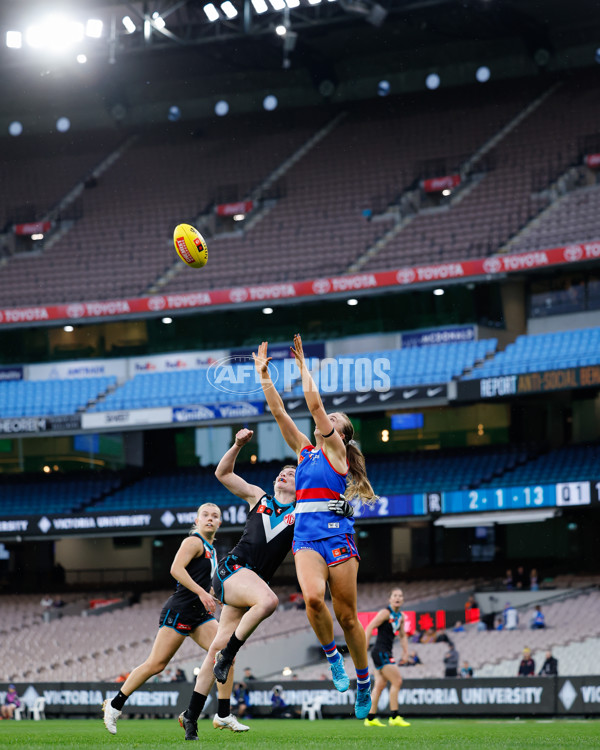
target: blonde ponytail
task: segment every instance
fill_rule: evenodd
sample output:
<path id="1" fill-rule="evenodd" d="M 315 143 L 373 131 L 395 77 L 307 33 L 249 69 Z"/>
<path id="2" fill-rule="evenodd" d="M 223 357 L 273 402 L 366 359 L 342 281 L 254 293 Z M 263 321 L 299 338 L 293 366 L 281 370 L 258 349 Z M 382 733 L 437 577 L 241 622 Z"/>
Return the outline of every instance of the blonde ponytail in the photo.
<path id="1" fill-rule="evenodd" d="M 348 416 L 344 413 L 338 413 L 343 420 L 342 439 L 346 446 L 347 457 L 349 468 L 346 491 L 347 499 L 359 498 L 361 502 L 372 506 L 378 499 L 368 479 L 366 469 L 365 458 L 353 439 L 354 435 L 354 428 Z"/>

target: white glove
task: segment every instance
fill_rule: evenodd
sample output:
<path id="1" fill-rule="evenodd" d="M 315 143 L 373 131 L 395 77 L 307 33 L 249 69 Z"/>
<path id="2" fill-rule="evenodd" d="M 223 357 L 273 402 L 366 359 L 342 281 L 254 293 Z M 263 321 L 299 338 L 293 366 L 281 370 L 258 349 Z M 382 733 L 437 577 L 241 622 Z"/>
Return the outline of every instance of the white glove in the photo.
<path id="1" fill-rule="evenodd" d="M 354 507 L 346 500 L 343 494 L 337 499 L 331 499 L 328 503 L 328 510 L 346 518 L 351 518 L 354 514 Z"/>

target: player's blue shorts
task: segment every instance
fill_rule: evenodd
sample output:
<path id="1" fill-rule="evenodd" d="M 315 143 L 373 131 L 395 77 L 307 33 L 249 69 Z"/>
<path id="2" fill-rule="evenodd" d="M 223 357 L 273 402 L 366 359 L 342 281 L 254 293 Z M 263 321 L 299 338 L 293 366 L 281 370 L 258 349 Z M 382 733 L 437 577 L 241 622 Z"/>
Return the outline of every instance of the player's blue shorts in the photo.
<path id="1" fill-rule="evenodd" d="M 334 566 L 355 557 L 360 561 L 360 557 L 354 539 L 354 535 L 346 534 L 342 534 L 314 541 L 293 540 L 292 549 L 294 556 L 302 549 L 308 549 L 313 550 L 322 556 L 328 566 Z"/>

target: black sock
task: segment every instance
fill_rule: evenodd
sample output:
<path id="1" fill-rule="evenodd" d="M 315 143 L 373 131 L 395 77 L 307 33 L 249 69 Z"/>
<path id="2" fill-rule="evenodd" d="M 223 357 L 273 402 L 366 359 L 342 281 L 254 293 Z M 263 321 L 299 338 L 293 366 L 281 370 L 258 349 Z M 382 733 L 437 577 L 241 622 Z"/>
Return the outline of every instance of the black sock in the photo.
<path id="1" fill-rule="evenodd" d="M 116 696 L 111 700 L 111 706 L 117 710 L 121 711 L 125 703 L 129 696 L 124 694 L 123 694 L 120 689 Z"/>
<path id="2" fill-rule="evenodd" d="M 185 713 L 186 717 L 191 720 L 197 721 L 203 709 L 207 699 L 207 696 L 194 691 L 192 694 L 189 705 Z"/>
<path id="3" fill-rule="evenodd" d="M 398 716 L 398 712 L 396 709 L 395 711 L 393 710 L 391 714 L 391 718 L 393 719 L 397 717 Z"/>
<path id="4" fill-rule="evenodd" d="M 218 701 L 218 716 L 221 718 L 225 718 L 229 716 L 231 712 L 230 705 L 230 698 L 223 699 L 219 698 Z"/>
<path id="5" fill-rule="evenodd" d="M 227 646 L 223 649 L 222 654 L 227 659 L 233 660 L 237 654 L 239 650 L 245 642 L 237 638 L 234 632 L 231 636 Z"/>
<path id="6" fill-rule="evenodd" d="M 369 711 L 368 717 L 367 717 L 369 721 L 371 721 L 375 719 L 377 715 L 376 713 L 370 712 Z"/>

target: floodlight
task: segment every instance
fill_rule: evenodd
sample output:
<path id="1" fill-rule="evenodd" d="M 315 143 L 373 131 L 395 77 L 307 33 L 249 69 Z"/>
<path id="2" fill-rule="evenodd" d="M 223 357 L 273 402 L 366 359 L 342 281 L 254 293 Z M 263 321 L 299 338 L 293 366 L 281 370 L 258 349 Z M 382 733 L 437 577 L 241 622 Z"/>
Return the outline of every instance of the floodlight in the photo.
<path id="1" fill-rule="evenodd" d="M 308 1 L 310 5 L 315 5 L 320 4 L 321 0 L 308 0 Z"/>
<path id="2" fill-rule="evenodd" d="M 437 288 L 433 290 L 433 294 L 436 296 L 443 296 L 444 294 L 444 289 L 440 288 Z"/>
<path id="3" fill-rule="evenodd" d="M 26 31 L 25 37 L 27 44 L 35 49 L 47 48 L 56 51 L 62 51 L 76 43 L 81 42 L 84 37 L 84 27 L 82 23 L 71 21 L 62 16 L 55 15 L 45 19 L 42 23 L 30 26 Z"/>
<path id="4" fill-rule="evenodd" d="M 221 3 L 221 9 L 227 17 L 227 18 L 231 19 L 235 18 L 238 14 L 237 10 L 231 1 L 232 0 L 225 0 L 225 2 Z"/>
<path id="5" fill-rule="evenodd" d="M 67 132 L 70 128 L 71 124 L 69 118 L 65 117 L 59 117 L 56 123 L 56 128 L 59 132 L 63 133 Z"/>
<path id="6" fill-rule="evenodd" d="M 84 54 L 81 54 L 77 55 L 76 59 L 79 64 L 85 64 L 87 61 L 87 56 Z"/>
<path id="7" fill-rule="evenodd" d="M 19 136 L 23 131 L 23 126 L 21 122 L 17 121 L 12 121 L 9 125 L 8 131 L 11 136 Z"/>
<path id="8" fill-rule="evenodd" d="M 274 10 L 279 11 L 283 10 L 286 6 L 285 0 L 269 0 Z"/>
<path id="9" fill-rule="evenodd" d="M 102 20 L 96 19 L 89 19 L 86 24 L 86 30 L 85 32 L 88 37 L 95 38 L 99 38 L 102 36 L 103 24 Z"/>
<path id="10" fill-rule="evenodd" d="M 432 73 L 427 76 L 425 83 L 426 87 L 430 90 L 434 90 L 438 88 L 440 84 L 440 76 L 436 73 Z"/>
<path id="11" fill-rule="evenodd" d="M 135 32 L 136 30 L 136 26 L 132 19 L 128 16 L 124 16 L 122 19 L 123 26 L 125 27 L 126 31 L 130 34 Z"/>
<path id="12" fill-rule="evenodd" d="M 256 13 L 261 14 L 267 11 L 268 7 L 265 1 L 266 0 L 251 0 L 253 6 L 256 12 Z"/>
<path id="13" fill-rule="evenodd" d="M 218 116 L 223 116 L 227 115 L 229 110 L 229 106 L 228 102 L 224 100 L 221 100 L 216 103 L 215 108 L 215 114 Z"/>
<path id="14" fill-rule="evenodd" d="M 378 95 L 382 97 L 387 96 L 390 92 L 390 85 L 389 81 L 385 80 L 380 80 L 377 86 L 377 91 Z"/>
<path id="15" fill-rule="evenodd" d="M 204 11 L 209 21 L 214 22 L 219 19 L 219 14 L 216 8 L 212 2 L 204 6 Z"/>
<path id="16" fill-rule="evenodd" d="M 153 25 L 154 23 L 155 28 L 159 29 L 165 29 L 166 23 L 158 11 L 155 11 L 152 15 Z"/>
<path id="17" fill-rule="evenodd" d="M 477 69 L 476 74 L 476 80 L 481 83 L 489 81 L 491 75 L 490 70 L 487 66 L 482 66 Z"/>
<path id="18" fill-rule="evenodd" d="M 267 95 L 263 101 L 263 105 L 264 109 L 268 111 L 272 111 L 276 109 L 278 102 L 277 97 L 273 95 Z"/>
<path id="19" fill-rule="evenodd" d="M 285 36 L 287 32 L 287 30 L 285 26 L 281 24 L 277 26 L 276 25 L 275 30 L 276 34 L 280 36 Z"/>
<path id="20" fill-rule="evenodd" d="M 178 121 L 181 116 L 181 112 L 180 108 L 176 105 L 172 105 L 169 109 L 167 117 L 169 121 L 174 122 Z"/>
<path id="21" fill-rule="evenodd" d="M 17 31 L 10 31 L 10 30 L 6 32 L 6 45 L 8 48 L 19 49 L 22 47 L 22 36 L 21 32 Z"/>
<path id="22" fill-rule="evenodd" d="M 300 0 L 286 0 L 287 7 L 291 9 L 298 7 L 300 4 Z"/>

